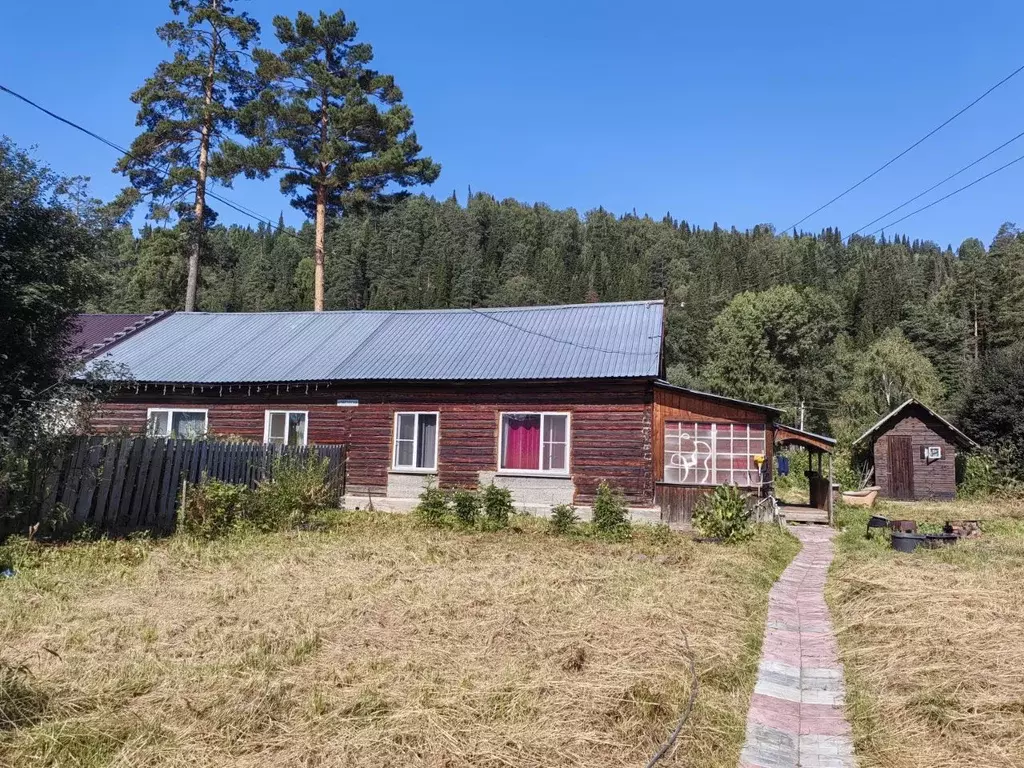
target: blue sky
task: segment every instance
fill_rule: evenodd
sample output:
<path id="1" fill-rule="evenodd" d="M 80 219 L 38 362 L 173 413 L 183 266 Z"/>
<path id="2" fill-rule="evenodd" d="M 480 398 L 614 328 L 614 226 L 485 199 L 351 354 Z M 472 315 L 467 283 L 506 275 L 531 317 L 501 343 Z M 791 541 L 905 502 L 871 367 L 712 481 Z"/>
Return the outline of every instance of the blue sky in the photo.
<path id="1" fill-rule="evenodd" d="M 523 0 L 517 3 L 354 0 L 342 6 L 375 49 L 377 68 L 394 74 L 416 116 L 416 130 L 425 151 L 444 166 L 432 193 L 441 196 L 473 190 L 561 207 L 675 215 L 702 226 L 790 225 L 901 150 L 1023 63 L 1019 37 L 1024 8 L 1013 2 L 738 2 Z M 5 4 L 0 25 L 0 82 L 126 146 L 136 133 L 131 93 L 167 52 L 153 32 L 170 14 L 162 0 L 55 0 Z M 804 225 L 811 230 L 830 225 L 850 232 L 1024 130 L 1023 72 L 909 155 Z M 897 230 L 946 245 L 973 235 L 988 243 L 1003 220 L 1023 222 L 1024 162 L 900 225 Z M 124 182 L 109 171 L 116 159 L 111 150 L 0 93 L 0 130 L 62 173 L 88 175 L 97 196 L 111 198 Z M 273 182 L 241 182 L 227 196 L 274 219 L 281 210 L 290 223 L 302 222 Z M 265 45 L 273 45 L 272 15 L 337 8 L 287 0 L 236 0 L 263 24 Z M 1024 153 L 1022 139 L 913 206 L 918 206 Z M 245 222 L 244 217 L 227 210 L 220 220 Z"/>

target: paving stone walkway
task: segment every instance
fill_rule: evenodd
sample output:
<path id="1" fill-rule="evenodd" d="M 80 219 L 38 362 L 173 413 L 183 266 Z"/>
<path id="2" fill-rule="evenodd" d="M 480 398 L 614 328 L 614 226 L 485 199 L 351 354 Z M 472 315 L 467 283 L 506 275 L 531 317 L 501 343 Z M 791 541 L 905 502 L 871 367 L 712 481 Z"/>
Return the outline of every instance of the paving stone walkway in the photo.
<path id="1" fill-rule="evenodd" d="M 791 530 L 802 543 L 801 550 L 770 591 L 769 610 L 758 676 L 748 716 L 745 744 L 740 759 L 740 768 L 855 768 L 850 726 L 845 717 L 843 672 L 824 594 L 827 571 L 834 554 L 832 541 L 834 529 L 822 526 L 791 526 Z"/>

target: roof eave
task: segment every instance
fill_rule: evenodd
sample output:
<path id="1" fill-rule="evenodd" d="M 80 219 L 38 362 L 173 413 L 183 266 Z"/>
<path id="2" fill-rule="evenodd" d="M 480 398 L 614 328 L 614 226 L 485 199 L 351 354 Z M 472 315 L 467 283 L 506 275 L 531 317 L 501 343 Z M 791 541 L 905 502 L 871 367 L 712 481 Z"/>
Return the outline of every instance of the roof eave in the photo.
<path id="1" fill-rule="evenodd" d="M 834 446 L 837 444 L 837 439 L 832 437 L 811 432 L 787 425 L 779 425 L 779 427 L 797 435 L 819 440 Z"/>
<path id="2" fill-rule="evenodd" d="M 748 408 L 777 416 L 782 415 L 784 411 L 773 406 L 746 401 L 735 398 L 678 386 L 661 379 L 654 380 L 654 386 L 691 395 L 697 397 Z"/>
<path id="3" fill-rule="evenodd" d="M 361 387 L 391 385 L 421 385 L 425 386 L 523 383 L 528 384 L 542 384 L 592 382 L 647 382 L 656 383 L 659 378 L 655 375 L 630 375 L 619 376 L 593 376 L 526 378 L 472 378 L 450 379 L 325 379 L 291 380 L 211 381 L 169 381 L 136 379 L 132 378 L 106 380 L 111 384 L 178 387 L 239 387 L 258 386 L 262 387 L 307 386 L 343 386 Z"/>

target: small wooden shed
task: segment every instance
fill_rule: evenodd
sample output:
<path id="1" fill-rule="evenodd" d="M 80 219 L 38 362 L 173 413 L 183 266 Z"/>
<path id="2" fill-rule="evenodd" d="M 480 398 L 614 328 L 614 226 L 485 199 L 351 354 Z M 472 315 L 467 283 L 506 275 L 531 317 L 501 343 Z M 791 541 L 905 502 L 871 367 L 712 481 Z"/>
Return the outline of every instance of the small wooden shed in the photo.
<path id="1" fill-rule="evenodd" d="M 875 484 L 880 487 L 880 495 L 887 498 L 905 500 L 952 500 L 956 493 L 956 465 L 957 449 L 963 451 L 978 447 L 976 443 L 946 419 L 918 401 L 910 399 L 885 416 L 854 442 L 854 449 L 865 449 L 874 470 Z"/>

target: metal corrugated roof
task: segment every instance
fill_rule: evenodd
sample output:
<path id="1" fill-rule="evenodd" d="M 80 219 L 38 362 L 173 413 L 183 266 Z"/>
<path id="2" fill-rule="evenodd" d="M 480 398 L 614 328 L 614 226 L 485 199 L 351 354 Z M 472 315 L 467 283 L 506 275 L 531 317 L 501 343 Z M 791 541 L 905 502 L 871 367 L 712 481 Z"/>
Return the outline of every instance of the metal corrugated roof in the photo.
<path id="1" fill-rule="evenodd" d="M 67 347 L 74 355 L 86 358 L 91 357 L 114 345 L 149 324 L 155 322 L 168 314 L 165 310 L 148 314 L 80 314 L 75 317 L 72 324 L 73 332 Z"/>
<path id="2" fill-rule="evenodd" d="M 176 313 L 125 340 L 102 357 L 140 382 L 197 383 L 294 382 L 298 381 L 477 380 L 529 380 L 607 378 L 654 378 L 659 376 L 664 305 L 658 301 L 538 307 L 436 310 L 263 313 Z"/>

